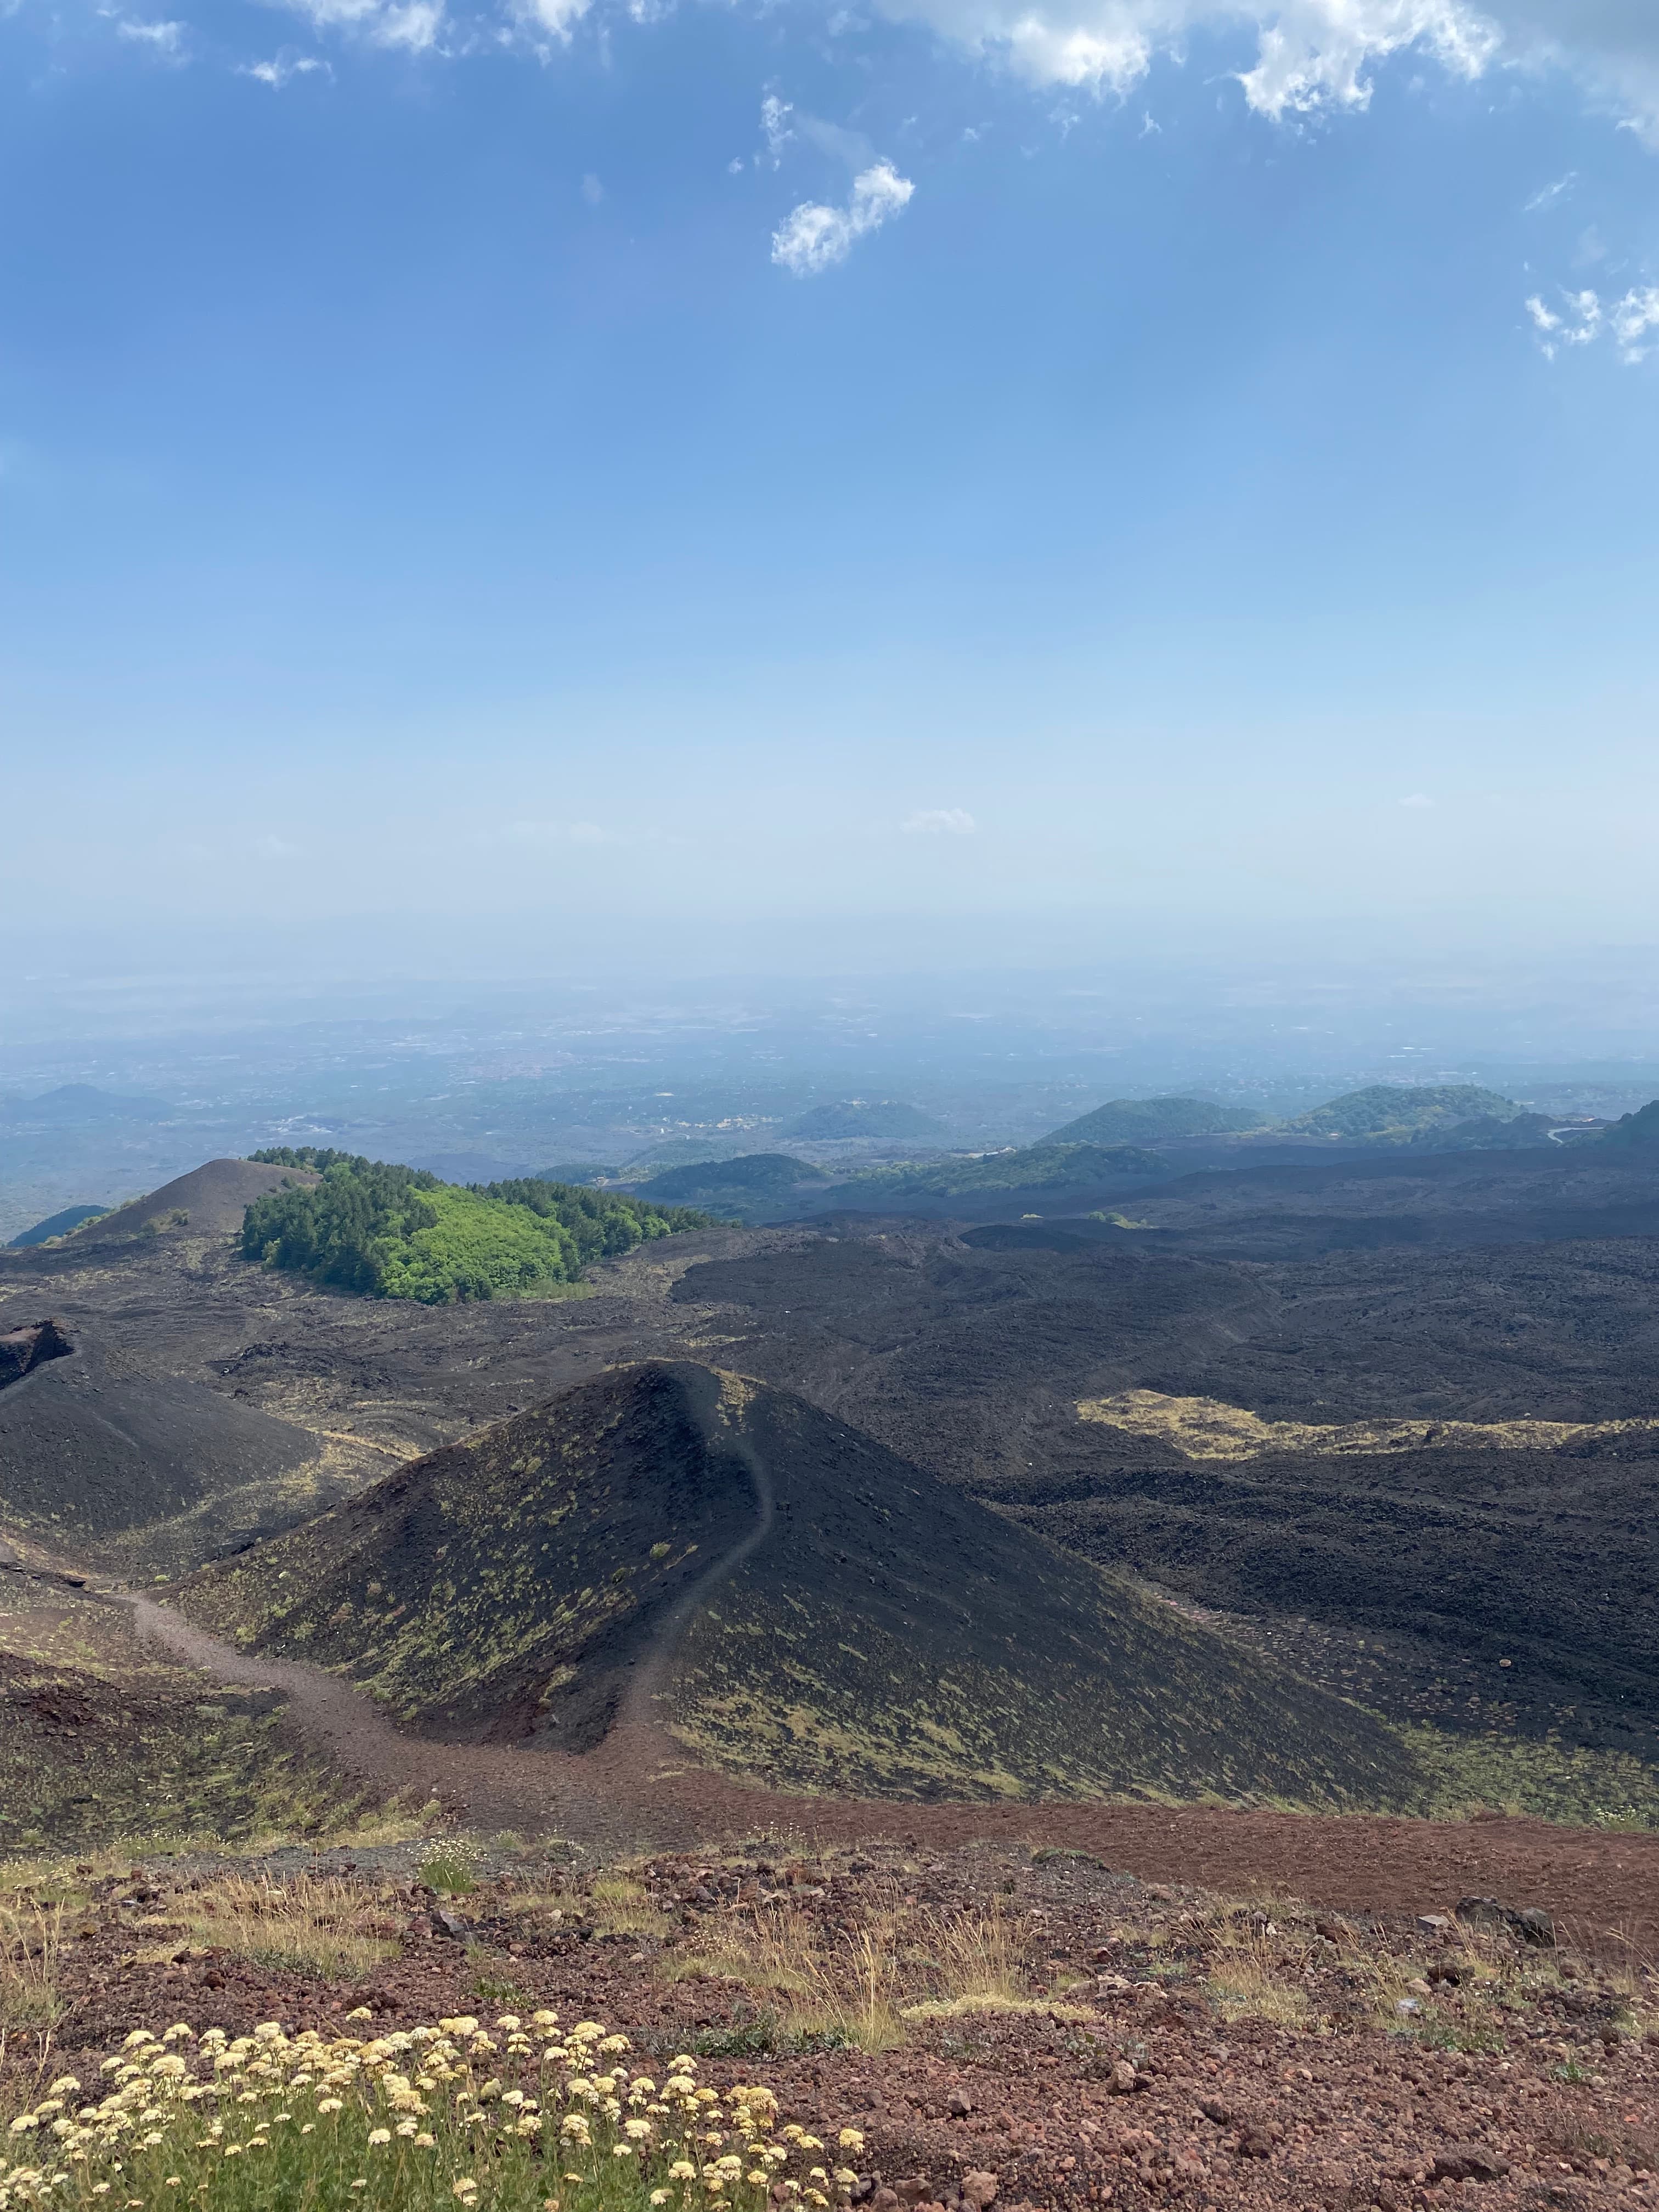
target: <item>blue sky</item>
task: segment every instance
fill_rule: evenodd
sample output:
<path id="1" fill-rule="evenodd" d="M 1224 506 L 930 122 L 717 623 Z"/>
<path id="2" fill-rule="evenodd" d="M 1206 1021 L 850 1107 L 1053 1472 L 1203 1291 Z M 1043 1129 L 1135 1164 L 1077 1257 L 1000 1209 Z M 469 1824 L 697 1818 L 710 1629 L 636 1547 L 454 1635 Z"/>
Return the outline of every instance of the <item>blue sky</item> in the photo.
<path id="1" fill-rule="evenodd" d="M 0 24 L 0 665 L 9 738 L 3 904 L 10 926 L 107 932 L 406 913 L 586 940 L 601 927 L 913 915 L 1103 933 L 1176 914 L 1206 929 L 1322 927 L 1581 942 L 1655 939 L 1659 280 L 1659 10 L 1634 0 L 914 0 L 886 9 L 809 0 L 257 3 L 22 0 Z"/>

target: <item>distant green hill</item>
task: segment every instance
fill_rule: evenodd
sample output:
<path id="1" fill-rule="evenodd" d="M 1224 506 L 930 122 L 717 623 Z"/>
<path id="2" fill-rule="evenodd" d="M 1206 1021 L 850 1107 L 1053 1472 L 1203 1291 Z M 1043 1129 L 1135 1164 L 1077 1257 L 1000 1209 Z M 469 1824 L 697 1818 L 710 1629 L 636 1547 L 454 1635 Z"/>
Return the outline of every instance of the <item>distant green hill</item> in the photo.
<path id="1" fill-rule="evenodd" d="M 1171 1171 L 1160 1156 L 1137 1147 L 1046 1142 L 980 1158 L 902 1164 L 872 1170 L 837 1186 L 838 1194 L 852 1203 L 893 1200 L 909 1195 L 951 1195 L 1001 1190 L 1085 1187 L 1132 1176 L 1164 1176 Z"/>
<path id="2" fill-rule="evenodd" d="M 1358 1140 L 1409 1141 L 1425 1132 L 1486 1116 L 1506 1121 L 1521 1115 L 1524 1110 L 1501 1095 L 1478 1085 L 1373 1085 L 1344 1095 L 1287 1122 L 1289 1130 Z"/>
<path id="3" fill-rule="evenodd" d="M 1232 1133 L 1261 1126 L 1263 1117 L 1247 1109 L 1225 1107 L 1207 1100 L 1172 1097 L 1147 1099 L 1114 1099 L 1055 1130 L 1042 1141 L 1048 1145 L 1072 1143 L 1109 1144 L 1121 1142 L 1146 1144 L 1163 1139 Z"/>
<path id="4" fill-rule="evenodd" d="M 588 1186 L 617 1173 L 616 1167 L 595 1162 L 564 1162 L 556 1164 L 538 1171 L 535 1180 L 574 1186 Z"/>
<path id="5" fill-rule="evenodd" d="M 733 1203 L 752 1206 L 786 1200 L 803 1184 L 819 1184 L 828 1180 L 821 1168 L 785 1154 L 760 1153 L 720 1161 L 685 1164 L 659 1173 L 641 1187 L 641 1195 L 652 1201 L 684 1200 L 714 1206 Z"/>
<path id="6" fill-rule="evenodd" d="M 827 1141 L 846 1139 L 911 1139 L 943 1138 L 943 1126 L 914 1105 L 900 1101 L 868 1101 L 854 1099 L 823 1104 L 808 1110 L 786 1130 L 787 1136 L 804 1140 Z"/>
<path id="7" fill-rule="evenodd" d="M 625 1196 L 532 1179 L 518 1179 L 466 1188 L 441 1183 L 428 1172 L 328 1151 L 279 1147 L 253 1156 L 263 1164 L 321 1170 L 320 1182 L 258 1198 L 246 1208 L 241 1239 L 244 1257 L 360 1294 L 434 1304 L 503 1297 L 547 1297 L 578 1281 L 584 1267 L 679 1229 L 702 1224 L 702 1216 Z"/>
<path id="8" fill-rule="evenodd" d="M 100 1206 L 83 1205 L 66 1208 L 42 1220 L 10 1240 L 9 1249 L 31 1249 L 67 1234 L 87 1222 L 103 1218 L 111 1209 Z"/>
<path id="9" fill-rule="evenodd" d="M 1616 1151 L 1648 1152 L 1659 1152 L 1659 1100 L 1655 1100 L 1632 1114 L 1627 1114 L 1613 1122 L 1599 1139 L 1601 1145 Z"/>

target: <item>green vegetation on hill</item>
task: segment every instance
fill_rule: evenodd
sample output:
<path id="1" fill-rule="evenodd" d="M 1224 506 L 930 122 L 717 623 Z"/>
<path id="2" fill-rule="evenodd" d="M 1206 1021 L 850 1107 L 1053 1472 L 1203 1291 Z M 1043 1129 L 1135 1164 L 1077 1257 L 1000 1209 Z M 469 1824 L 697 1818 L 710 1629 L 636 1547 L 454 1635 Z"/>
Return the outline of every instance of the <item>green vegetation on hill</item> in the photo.
<path id="1" fill-rule="evenodd" d="M 1625 1115 L 1611 1125 L 1600 1139 L 1601 1145 L 1620 1151 L 1659 1151 L 1659 1100 L 1655 1100 L 1634 1113 Z"/>
<path id="2" fill-rule="evenodd" d="M 942 1133 L 941 1126 L 918 1108 L 903 1101 L 854 1099 L 826 1103 L 810 1109 L 792 1124 L 787 1133 L 795 1139 L 818 1141 L 858 1139 L 900 1139 L 939 1137 Z"/>
<path id="3" fill-rule="evenodd" d="M 1524 1110 L 1501 1095 L 1479 1085 L 1372 1085 L 1340 1097 L 1287 1122 L 1288 1129 L 1320 1135 L 1401 1142 L 1480 1116 L 1508 1121 Z"/>
<path id="4" fill-rule="evenodd" d="M 786 1154 L 763 1153 L 675 1166 L 655 1176 L 642 1186 L 642 1194 L 652 1200 L 717 1200 L 728 1197 L 750 1200 L 787 1198 L 800 1184 L 823 1183 L 827 1179 L 822 1168 Z"/>
<path id="5" fill-rule="evenodd" d="M 1168 1176 L 1169 1164 L 1157 1154 L 1133 1146 L 1103 1147 L 1089 1144 L 1044 1143 L 974 1159 L 957 1158 L 938 1162 L 905 1163 L 870 1171 L 839 1187 L 849 1201 L 899 1199 L 909 1195 L 950 1195 L 1004 1190 L 1088 1187 L 1131 1177 Z"/>
<path id="6" fill-rule="evenodd" d="M 1074 1143 L 1107 1144 L 1122 1142 L 1146 1144 L 1165 1139 L 1225 1133 L 1261 1127 L 1262 1117 L 1247 1109 L 1225 1107 L 1204 1099 L 1174 1097 L 1146 1099 L 1114 1099 L 1055 1130 L 1042 1141 L 1048 1145 Z"/>
<path id="7" fill-rule="evenodd" d="M 10 1240 L 9 1249 L 31 1249 L 66 1235 L 87 1222 L 103 1218 L 111 1209 L 103 1206 L 82 1205 L 66 1208 L 39 1222 Z"/>
<path id="8" fill-rule="evenodd" d="M 320 1183 L 261 1197 L 247 1207 L 242 1235 L 243 1255 L 355 1293 L 434 1304 L 501 1297 L 548 1296 L 577 1281 L 584 1267 L 700 1221 L 700 1216 L 630 1198 L 528 1178 L 466 1188 L 443 1184 L 428 1172 L 334 1152 L 284 1149 L 255 1156 L 264 1163 L 322 1170 Z"/>

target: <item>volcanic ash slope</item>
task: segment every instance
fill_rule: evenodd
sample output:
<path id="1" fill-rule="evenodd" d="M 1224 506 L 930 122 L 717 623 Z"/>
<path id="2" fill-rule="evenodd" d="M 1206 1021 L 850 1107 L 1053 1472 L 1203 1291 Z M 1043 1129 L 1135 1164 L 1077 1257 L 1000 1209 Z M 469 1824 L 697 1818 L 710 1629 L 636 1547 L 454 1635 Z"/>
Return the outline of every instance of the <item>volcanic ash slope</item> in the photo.
<path id="1" fill-rule="evenodd" d="M 618 1369 L 462 1443 L 416 1460 L 313 1522 L 193 1577 L 178 1593 L 184 1610 L 258 1651 L 305 1657 L 359 1680 L 405 1723 L 433 1735 L 582 1751 L 598 1744 L 630 1705 L 709 1765 L 790 1790 L 914 1799 L 1217 1796 L 1334 1807 L 1415 1804 L 1422 1792 L 1411 1753 L 1385 1724 L 1182 1618 L 1127 1581 L 1048 1545 L 795 1396 L 692 1364 L 650 1363 Z"/>

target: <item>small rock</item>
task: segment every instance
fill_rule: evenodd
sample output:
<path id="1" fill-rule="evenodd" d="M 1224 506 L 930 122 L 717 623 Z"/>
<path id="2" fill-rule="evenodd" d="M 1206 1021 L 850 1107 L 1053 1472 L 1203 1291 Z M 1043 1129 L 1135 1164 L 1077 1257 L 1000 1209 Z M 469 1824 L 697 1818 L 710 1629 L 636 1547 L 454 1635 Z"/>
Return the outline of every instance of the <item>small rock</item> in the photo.
<path id="1" fill-rule="evenodd" d="M 1395 2008 L 1397 2014 L 1403 2017 L 1408 2017 L 1420 2014 L 1421 2007 L 1419 2001 L 1413 1996 L 1398 2000 Z"/>
<path id="2" fill-rule="evenodd" d="M 1557 1940 L 1552 1915 L 1540 1908 L 1525 1908 L 1512 1916 L 1512 1923 L 1526 1942 L 1542 1947 L 1553 1947 Z"/>
<path id="3" fill-rule="evenodd" d="M 1455 1933 L 1455 1923 L 1450 1917 L 1437 1913 L 1429 1913 L 1418 1916 L 1416 1924 L 1419 1932 L 1434 1938 L 1449 1937 Z"/>
<path id="4" fill-rule="evenodd" d="M 456 1916 L 443 1908 L 437 1908 L 430 1914 L 434 1934 L 458 1941 L 465 1940 L 466 1930 L 465 1923 Z"/>
<path id="5" fill-rule="evenodd" d="M 891 2188 L 883 2187 L 876 2191 L 870 2202 L 872 2212 L 897 2212 L 901 2201 L 897 2194 Z"/>
<path id="6" fill-rule="evenodd" d="M 975 2170 L 964 2174 L 961 2185 L 961 2195 L 963 2202 L 981 2212 L 994 2200 L 998 2191 L 999 2184 L 996 2175 L 988 2171 Z"/>
<path id="7" fill-rule="evenodd" d="M 1128 2094 L 1135 2089 L 1137 2077 L 1135 2069 L 1127 2060 L 1120 2059 L 1114 2063 L 1109 2085 L 1113 2094 Z"/>
<path id="8" fill-rule="evenodd" d="M 1471 1895 L 1460 1898 L 1455 1909 L 1458 1920 L 1478 1925 L 1504 1924 L 1509 1917 L 1506 1910 L 1496 1898 Z"/>
<path id="9" fill-rule="evenodd" d="M 964 2092 L 958 2090 L 952 2092 L 947 2100 L 947 2109 L 951 2118 L 964 2118 L 971 2114 L 973 2108 L 971 2100 Z"/>
<path id="10" fill-rule="evenodd" d="M 1232 2124 L 1233 2114 L 1228 2106 L 1219 2099 L 1209 2097 L 1201 2100 L 1199 2108 L 1206 2118 L 1217 2126 L 1227 2126 Z"/>
<path id="11" fill-rule="evenodd" d="M 1432 1994 L 1430 1984 L 1427 1980 L 1419 1977 L 1410 1979 L 1406 1985 L 1409 1992 L 1420 1997 L 1426 1997 Z"/>
<path id="12" fill-rule="evenodd" d="M 1501 2179 L 1510 2172 L 1509 2161 L 1485 2144 L 1464 2142 L 1451 2144 L 1436 2152 L 1429 2174 L 1432 2180 L 1487 2182 Z"/>
<path id="13" fill-rule="evenodd" d="M 901 2179 L 896 2185 L 897 2197 L 901 2203 L 912 2207 L 919 2205 L 927 2194 L 927 2185 L 924 2178 L 915 2177 Z"/>

